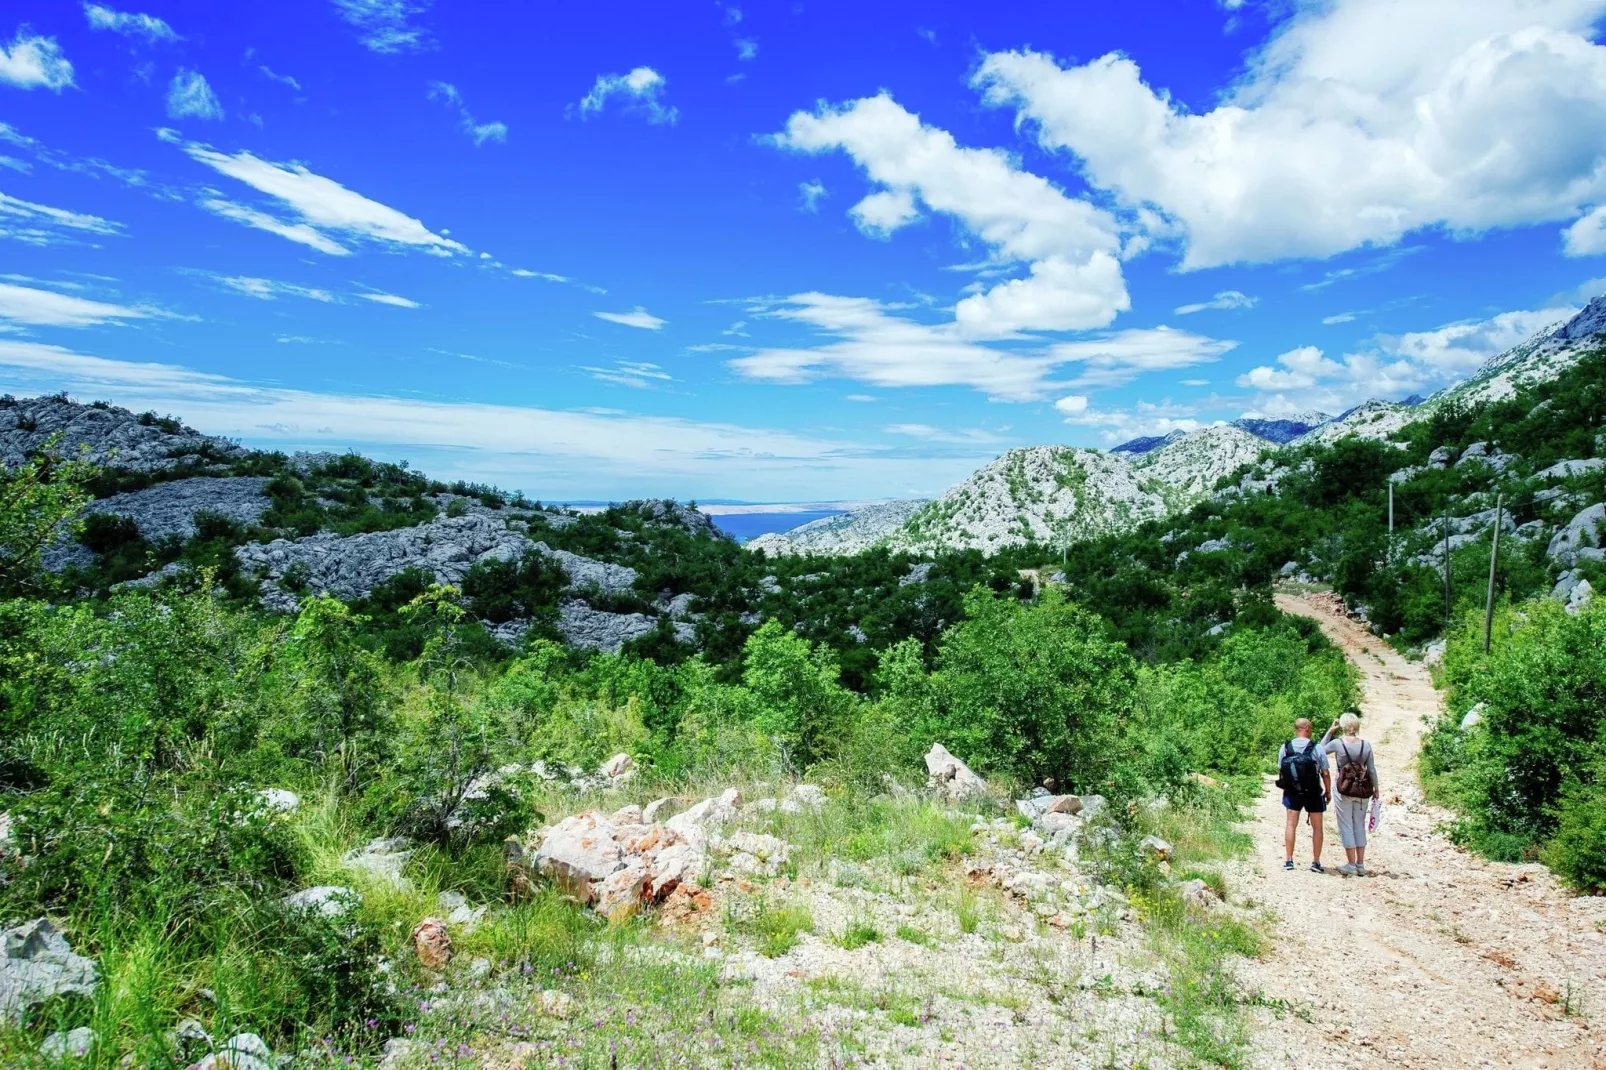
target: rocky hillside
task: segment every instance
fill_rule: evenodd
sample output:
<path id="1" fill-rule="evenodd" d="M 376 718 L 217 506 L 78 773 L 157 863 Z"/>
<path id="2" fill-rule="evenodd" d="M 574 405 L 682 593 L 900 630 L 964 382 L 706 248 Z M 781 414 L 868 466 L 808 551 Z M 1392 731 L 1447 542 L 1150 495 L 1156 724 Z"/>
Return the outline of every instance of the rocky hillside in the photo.
<path id="1" fill-rule="evenodd" d="M 749 541 L 748 548 L 772 554 L 824 552 L 847 554 L 855 553 L 878 544 L 898 530 L 926 503 L 926 499 L 903 499 L 872 504 L 834 516 L 818 519 L 781 534 L 765 534 Z"/>
<path id="2" fill-rule="evenodd" d="M 1300 413 L 1285 419 L 1245 419 L 1188 432 L 1134 439 L 1105 451 L 1046 446 L 1011 450 L 929 504 L 887 503 L 756 540 L 752 545 L 772 555 L 792 553 L 848 554 L 878 545 L 920 552 L 973 548 L 988 552 L 1033 540 L 1052 545 L 1130 528 L 1145 519 L 1186 509 L 1213 493 L 1219 479 L 1255 462 L 1268 448 L 1332 443 L 1344 438 L 1385 439 L 1447 402 L 1477 403 L 1510 397 L 1520 386 L 1552 379 L 1575 362 L 1585 346 L 1606 332 L 1606 296 L 1601 296 L 1573 318 L 1488 361 L 1473 377 L 1424 401 L 1371 400 L 1333 418 L 1319 412 Z M 1266 491 L 1276 485 L 1275 465 L 1245 477 L 1233 492 Z M 894 530 L 890 524 L 901 508 L 908 510 L 908 520 Z"/>

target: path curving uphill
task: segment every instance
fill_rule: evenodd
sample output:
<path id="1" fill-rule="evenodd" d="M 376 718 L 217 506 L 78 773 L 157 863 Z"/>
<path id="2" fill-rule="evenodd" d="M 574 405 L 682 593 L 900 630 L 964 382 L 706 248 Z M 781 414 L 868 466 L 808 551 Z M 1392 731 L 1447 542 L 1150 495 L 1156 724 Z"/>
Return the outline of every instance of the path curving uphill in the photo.
<path id="1" fill-rule="evenodd" d="M 1488 863 L 1454 846 L 1439 830 L 1452 815 L 1424 801 L 1415 771 L 1421 735 L 1441 705 L 1426 668 L 1404 658 L 1318 596 L 1278 595 L 1282 610 L 1312 618 L 1362 673 L 1364 735 L 1375 743 L 1386 808 L 1383 824 L 1369 845 L 1367 878 L 1343 878 L 1334 873 L 1344 857 L 1330 814 L 1326 822 L 1325 876 L 1309 872 L 1309 828 L 1302 825 L 1293 874 L 1281 870 L 1284 813 L 1270 777 L 1253 816 L 1254 853 L 1237 876 L 1244 896 L 1275 915 L 1273 948 L 1240 972 L 1249 991 L 1259 990 L 1268 1005 L 1255 1011 L 1254 1065 L 1264 1067 L 1449 1067 L 1606 1068 L 1606 934 L 1606 898 L 1575 897 L 1540 865 Z"/>

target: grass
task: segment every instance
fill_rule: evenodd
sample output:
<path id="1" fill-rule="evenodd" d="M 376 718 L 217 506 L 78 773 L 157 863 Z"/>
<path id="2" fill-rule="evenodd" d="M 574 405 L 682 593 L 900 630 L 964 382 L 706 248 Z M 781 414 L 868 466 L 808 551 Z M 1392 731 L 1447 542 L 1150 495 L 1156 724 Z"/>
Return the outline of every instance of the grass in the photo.
<path id="1" fill-rule="evenodd" d="M 934 946 L 935 942 L 931 936 L 922 930 L 906 923 L 901 923 L 896 926 L 895 934 L 898 939 L 919 946 L 928 948 Z"/>
<path id="2" fill-rule="evenodd" d="M 962 934 L 976 933 L 982 921 L 984 910 L 980 898 L 976 891 L 965 885 L 959 889 L 955 898 L 954 906 L 957 924 Z"/>
<path id="3" fill-rule="evenodd" d="M 867 916 L 849 920 L 837 942 L 845 950 L 856 950 L 868 944 L 881 941 L 881 933 Z"/>
<path id="4" fill-rule="evenodd" d="M 814 931 L 813 915 L 803 905 L 771 902 L 766 896 L 760 894 L 728 902 L 725 912 L 726 928 L 732 932 L 753 939 L 757 950 L 766 957 L 776 958 L 784 955 L 801 943 L 801 933 Z"/>

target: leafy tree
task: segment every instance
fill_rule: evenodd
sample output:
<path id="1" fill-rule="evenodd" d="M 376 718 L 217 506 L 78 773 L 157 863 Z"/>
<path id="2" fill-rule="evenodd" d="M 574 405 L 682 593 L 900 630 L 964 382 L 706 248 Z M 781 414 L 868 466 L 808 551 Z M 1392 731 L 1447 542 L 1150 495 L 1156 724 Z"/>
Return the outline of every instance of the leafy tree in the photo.
<path id="1" fill-rule="evenodd" d="M 386 746 L 389 721 L 382 684 L 382 670 L 376 656 L 360 644 L 359 633 L 366 619 L 353 613 L 345 604 L 325 594 L 304 599 L 291 630 L 287 650 L 301 703 L 311 726 L 320 759 L 338 758 L 344 790 L 351 792 L 358 788 L 359 772 L 378 763 Z"/>
<path id="2" fill-rule="evenodd" d="M 83 527 L 77 518 L 91 497 L 82 486 L 95 472 L 86 462 L 62 459 L 54 450 L 60 441 L 52 437 L 41 453 L 11 472 L 0 468 L 0 596 L 35 589 L 42 551 L 56 538 L 75 538 Z"/>
<path id="3" fill-rule="evenodd" d="M 978 588 L 966 601 L 966 619 L 949 630 L 940 644 L 939 669 L 932 683 L 932 712 L 920 731 L 923 742 L 940 742 L 980 768 L 1034 782 L 1049 775 L 1078 791 L 1107 787 L 1113 767 L 1129 749 L 1120 732 L 1131 714 L 1136 667 L 1124 647 L 1108 638 L 1103 623 L 1050 588 L 1034 604 L 1024 605 Z"/>
<path id="4" fill-rule="evenodd" d="M 758 710 L 755 726 L 779 746 L 786 762 L 799 770 L 831 754 L 856 704 L 854 695 L 840 684 L 837 661 L 827 646 L 813 644 L 782 628 L 779 622 L 769 621 L 746 641 L 743 683 L 753 694 Z"/>

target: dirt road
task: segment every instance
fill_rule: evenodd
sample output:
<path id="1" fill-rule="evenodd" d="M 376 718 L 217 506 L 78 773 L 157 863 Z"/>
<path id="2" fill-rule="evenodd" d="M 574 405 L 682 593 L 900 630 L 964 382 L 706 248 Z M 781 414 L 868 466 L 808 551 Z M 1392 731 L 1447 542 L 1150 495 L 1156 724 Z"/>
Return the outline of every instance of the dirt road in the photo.
<path id="1" fill-rule="evenodd" d="M 1237 888 L 1275 916 L 1275 947 L 1269 955 L 1240 971 L 1247 985 L 1277 1006 L 1256 1010 L 1255 1065 L 1266 1067 L 1446 1067 L 1606 1068 L 1606 934 L 1606 898 L 1575 898 L 1538 864 L 1510 865 L 1484 862 L 1455 847 L 1439 830 L 1451 815 L 1424 802 L 1415 774 L 1420 735 L 1440 707 L 1426 668 L 1401 657 L 1357 623 L 1332 611 L 1318 596 L 1277 596 L 1283 610 L 1314 618 L 1362 672 L 1364 693 L 1362 736 L 1374 742 L 1386 809 L 1368 850 L 1368 878 L 1343 878 L 1334 873 L 1345 858 L 1329 813 L 1323 858 L 1329 875 L 1310 873 L 1310 828 L 1302 825 L 1293 874 L 1282 871 L 1284 812 L 1270 778 L 1254 815 L 1255 854 L 1238 875 Z"/>

